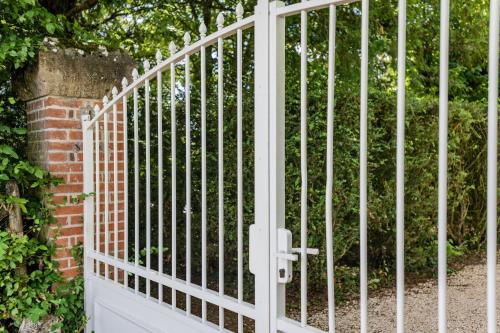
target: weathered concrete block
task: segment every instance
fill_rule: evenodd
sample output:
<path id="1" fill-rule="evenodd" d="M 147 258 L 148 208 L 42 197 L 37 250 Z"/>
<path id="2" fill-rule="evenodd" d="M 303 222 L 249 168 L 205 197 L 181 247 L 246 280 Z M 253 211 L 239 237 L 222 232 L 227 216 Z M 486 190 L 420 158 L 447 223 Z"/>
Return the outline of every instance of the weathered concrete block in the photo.
<path id="1" fill-rule="evenodd" d="M 60 96 L 78 98 L 100 99 L 109 92 L 113 85 L 121 86 L 121 78 L 126 77 L 131 81 L 131 70 L 135 67 L 132 58 L 128 55 L 118 51 L 111 52 L 106 56 L 98 52 L 81 54 L 75 49 L 67 49 L 55 48 L 51 51 L 41 51 L 37 56 L 36 62 L 18 73 L 15 77 L 13 83 L 14 89 L 21 100 L 28 101 L 44 96 Z"/>

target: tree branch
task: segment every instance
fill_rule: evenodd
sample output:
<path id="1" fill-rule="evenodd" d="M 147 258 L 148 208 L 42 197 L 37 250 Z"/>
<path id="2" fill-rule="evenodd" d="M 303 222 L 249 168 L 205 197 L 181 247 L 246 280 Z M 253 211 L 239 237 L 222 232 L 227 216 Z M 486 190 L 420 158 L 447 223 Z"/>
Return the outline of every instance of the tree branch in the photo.
<path id="1" fill-rule="evenodd" d="M 85 0 L 76 4 L 70 9 L 63 14 L 68 18 L 72 18 L 83 11 L 90 9 L 97 5 L 98 1 L 99 0 Z"/>

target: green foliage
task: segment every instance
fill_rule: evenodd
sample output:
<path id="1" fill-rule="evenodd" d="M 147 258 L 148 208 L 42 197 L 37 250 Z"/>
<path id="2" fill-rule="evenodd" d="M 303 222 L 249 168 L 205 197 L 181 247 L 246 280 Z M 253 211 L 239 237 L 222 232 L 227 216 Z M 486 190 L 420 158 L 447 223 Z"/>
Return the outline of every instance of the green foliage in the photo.
<path id="1" fill-rule="evenodd" d="M 46 238 L 48 227 L 56 221 L 52 216 L 53 205 L 50 196 L 44 194 L 50 186 L 57 186 L 61 181 L 53 178 L 43 169 L 28 162 L 26 152 L 26 121 L 24 105 L 18 103 L 11 89 L 11 82 L 17 71 L 34 60 L 37 51 L 47 48 L 46 37 L 57 38 L 62 45 L 82 44 L 93 40 L 95 35 L 89 34 L 78 23 L 74 16 L 80 12 L 74 11 L 76 3 L 70 1 L 52 3 L 41 0 L 2 0 L 0 7 L 0 332 L 13 332 L 25 317 L 35 321 L 49 314 L 58 316 L 62 321 L 59 325 L 64 333 L 79 331 L 85 321 L 83 309 L 83 280 L 81 276 L 67 282 L 62 279 L 52 258 L 55 248 Z M 24 235 L 14 235 L 7 232 L 7 213 L 15 204 L 21 208 L 24 231 Z M 14 197 L 5 194 L 5 184 L 10 181 L 15 181 L 20 189 L 20 198 Z M 27 275 L 19 274 L 18 268 L 21 264 L 27 267 Z"/>
<path id="2" fill-rule="evenodd" d="M 27 235 L 23 236 L 12 235 L 4 231 L 0 231 L 0 270 L 1 274 L 0 285 L 0 322 L 7 327 L 19 325 L 24 318 L 28 318 L 36 322 L 51 312 L 56 300 L 55 296 L 50 291 L 51 286 L 60 280 L 53 263 L 50 258 L 53 249 L 34 238 Z M 30 269 L 28 275 L 22 276 L 16 273 L 16 268 L 22 263 L 27 264 Z"/>
<path id="3" fill-rule="evenodd" d="M 3 0 L 0 9 L 0 33 L 2 37 L 0 40 L 0 79 L 5 80 L 9 78 L 12 71 L 19 68 L 29 61 L 34 58 L 37 49 L 41 47 L 41 42 L 44 37 L 56 35 L 63 31 L 63 23 L 61 18 L 50 13 L 35 0 Z"/>
<path id="4" fill-rule="evenodd" d="M 20 206 L 22 213 L 24 235 L 17 235 L 7 232 L 7 219 L 5 215 L 0 219 L 0 326 L 3 330 L 12 331 L 20 324 L 23 319 L 28 318 L 35 322 L 47 315 L 52 314 L 61 318 L 63 332 L 76 332 L 85 321 L 83 309 L 83 282 L 82 277 L 78 277 L 69 282 L 65 282 L 59 275 L 56 263 L 51 260 L 55 249 L 53 244 L 47 242 L 45 235 L 49 226 L 55 222 L 52 213 L 53 207 L 50 195 L 46 194 L 47 187 L 59 185 L 60 180 L 53 178 L 43 169 L 33 165 L 21 158 L 20 153 L 14 147 L 8 144 L 0 144 L 0 213 L 9 211 L 12 205 L 16 204 Z M 1 133 L 5 139 L 3 142 L 23 141 L 23 137 L 26 131 L 18 128 L 9 128 L 4 126 Z M 20 197 L 9 196 L 4 192 L 7 181 L 16 181 L 20 189 Z M 28 274 L 19 274 L 18 267 L 25 264 Z"/>
<path id="5" fill-rule="evenodd" d="M 62 328 L 62 332 L 69 333 L 81 332 L 87 322 L 87 318 L 84 311 L 84 284 L 83 275 L 80 269 L 80 274 L 71 280 L 59 286 L 56 291 L 55 296 L 57 299 L 55 313 L 59 318 L 64 318 L 64 320 L 60 326 Z M 76 260 L 80 268 L 83 266 L 83 246 L 76 246 L 72 248 L 71 253 Z"/>

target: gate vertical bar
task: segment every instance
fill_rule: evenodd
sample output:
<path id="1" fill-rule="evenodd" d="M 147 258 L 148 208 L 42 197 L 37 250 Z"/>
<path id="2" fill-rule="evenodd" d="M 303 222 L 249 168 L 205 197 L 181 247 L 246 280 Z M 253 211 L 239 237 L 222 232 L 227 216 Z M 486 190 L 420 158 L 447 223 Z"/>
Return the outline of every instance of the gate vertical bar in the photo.
<path id="1" fill-rule="evenodd" d="M 488 183 L 487 188 L 487 281 L 488 308 L 487 306 L 488 332 L 492 333 L 496 332 L 496 272 L 497 230 L 497 152 L 498 130 L 498 77 L 499 33 L 500 11 L 500 1 L 496 0 L 490 0 L 489 57 L 489 66 L 488 75 L 489 79 L 488 96 L 488 126 L 487 179 Z"/>
<path id="2" fill-rule="evenodd" d="M 134 140 L 134 209 L 134 264 L 137 268 L 139 264 L 139 140 L 138 117 L 138 88 L 134 86 L 133 93 L 133 106 Z M 134 287 L 135 293 L 139 293 L 139 277 L 136 273 L 134 279 Z M 138 78 L 138 72 L 135 68 L 132 73 L 133 81 L 136 81 Z"/>
<path id="3" fill-rule="evenodd" d="M 124 208 L 124 252 L 123 257 L 125 263 L 128 263 L 128 245 L 129 241 L 128 230 L 128 188 L 128 120 L 127 99 L 126 95 L 122 97 L 123 133 L 123 176 L 124 188 L 123 192 Z M 128 273 L 126 270 L 124 273 L 124 286 L 128 289 Z M 123 90 L 127 87 L 128 83 L 127 79 L 124 77 L 122 81 L 122 88 Z"/>
<path id="4" fill-rule="evenodd" d="M 185 208 L 186 220 L 186 283 L 189 287 L 191 283 L 191 132 L 190 97 L 191 93 L 190 91 L 191 87 L 190 78 L 190 58 L 188 54 L 185 57 L 185 134 L 186 138 L 185 145 L 186 153 L 185 160 L 186 182 L 185 186 L 186 188 L 186 204 Z M 191 296 L 186 293 L 186 313 L 189 317 L 191 313 Z M 189 46 L 191 38 L 188 32 L 184 36 L 184 41 L 186 49 Z"/>
<path id="5" fill-rule="evenodd" d="M 85 308 L 85 313 L 91 317 L 86 327 L 86 331 L 89 332 L 93 329 L 93 310 L 92 297 L 89 296 L 92 292 L 90 284 L 90 277 L 93 272 L 93 260 L 89 256 L 90 252 L 94 250 L 93 244 L 94 240 L 94 234 L 93 230 L 94 226 L 94 199 L 89 194 L 94 192 L 94 164 L 93 153 L 94 149 L 93 144 L 93 134 L 92 127 L 87 125 L 91 119 L 89 113 L 82 116 L 83 140 L 83 156 L 84 160 L 83 167 L 83 192 L 87 194 L 84 203 L 84 254 L 85 300 L 84 304 Z M 97 178 L 97 184 L 99 184 L 98 177 Z"/>
<path id="6" fill-rule="evenodd" d="M 368 328 L 367 297 L 368 299 L 367 290 L 367 136 L 368 114 L 368 58 L 369 10 L 369 0 L 362 0 L 362 27 L 361 50 L 361 97 L 360 104 L 361 108 L 360 113 L 360 329 L 361 333 L 366 333 Z"/>
<path id="7" fill-rule="evenodd" d="M 104 225 L 105 231 L 104 229 L 105 246 L 104 251 L 106 258 L 108 258 L 109 252 L 109 133 L 108 129 L 109 123 L 109 112 L 104 112 L 104 127 L 103 131 L 104 141 Z M 105 263 L 105 279 L 107 280 L 109 277 L 109 265 L 107 261 Z M 105 96 L 103 99 L 103 109 L 108 102 L 108 98 Z"/>
<path id="8" fill-rule="evenodd" d="M 396 250 L 397 259 L 396 257 L 397 305 L 397 333 L 404 333 L 404 327 L 404 256 L 404 192 L 405 176 L 404 169 L 405 147 L 405 94 L 406 62 L 406 0 L 399 0 L 398 25 L 398 51 L 397 64 L 398 68 L 397 85 L 397 150 L 396 155 L 397 160 L 396 173 Z"/>
<path id="9" fill-rule="evenodd" d="M 201 241 L 202 263 L 201 261 L 202 269 L 202 288 L 205 292 L 207 285 L 207 199 L 206 201 L 207 195 L 206 176 L 207 171 L 206 166 L 206 59 L 205 46 L 201 46 L 200 51 L 200 63 L 201 71 L 200 75 L 201 79 L 200 81 L 201 87 L 200 86 L 201 94 L 201 165 L 201 196 L 202 224 L 201 228 L 202 232 Z M 205 323 L 207 319 L 207 303 L 203 298 L 202 303 L 202 322 Z M 207 29 L 203 21 L 199 27 L 200 39 L 203 39 L 206 35 Z"/>
<path id="10" fill-rule="evenodd" d="M 439 94 L 439 159 L 438 182 L 438 303 L 439 333 L 445 333 L 447 317 L 446 309 L 447 281 L 447 156 L 448 134 L 448 63 L 449 41 L 449 0 L 441 0 L 440 27 L 440 71 Z"/>
<path id="11" fill-rule="evenodd" d="M 269 154 L 269 180 L 270 222 L 269 226 L 270 230 L 270 282 L 271 332 L 277 332 L 277 319 L 285 315 L 285 299 L 286 293 L 285 284 L 277 284 L 277 229 L 285 227 L 285 101 L 285 18 L 277 15 L 277 8 L 285 5 L 281 1 L 275 1 L 270 4 L 269 43 Z"/>
<path id="12" fill-rule="evenodd" d="M 308 218 L 308 206 L 307 202 L 308 192 L 308 172 L 307 163 L 308 159 L 307 148 L 307 109 L 308 105 L 307 98 L 307 55 L 308 51 L 307 44 L 307 11 L 301 10 L 301 32 L 300 40 L 301 44 L 300 51 L 301 58 L 300 73 L 300 139 L 301 143 L 300 147 L 301 165 L 301 215 L 300 238 L 300 260 L 301 302 L 301 326 L 304 327 L 307 325 L 307 258 Z"/>
<path id="13" fill-rule="evenodd" d="M 100 125 L 99 121 L 96 121 L 95 126 L 95 164 L 96 168 L 95 177 L 95 215 L 95 227 L 96 233 L 95 248 L 98 253 L 102 252 L 101 251 L 101 241 L 100 236 L 101 232 L 100 215 L 101 214 L 100 209 L 101 201 L 100 194 L 100 140 L 99 136 L 100 130 Z M 96 275 L 99 277 L 101 273 L 100 271 L 101 262 L 96 262 Z M 97 104 L 94 109 L 94 114 L 97 114 L 100 110 Z"/>
<path id="14" fill-rule="evenodd" d="M 157 114 L 158 156 L 158 222 L 158 270 L 159 274 L 163 274 L 163 118 L 162 105 L 163 101 L 162 96 L 162 72 L 158 70 L 157 75 Z M 163 303 L 163 285 L 158 285 L 158 303 Z M 157 64 L 162 61 L 161 51 L 157 50 L 156 57 Z"/>
<path id="15" fill-rule="evenodd" d="M 175 86 L 175 63 L 170 63 L 170 75 L 171 121 L 171 201 L 172 213 L 171 217 L 172 229 L 171 233 L 172 261 L 171 260 L 172 280 L 176 280 L 177 250 L 176 244 L 177 230 L 177 203 L 176 194 L 177 190 L 176 175 L 176 129 Z M 171 300 L 172 308 L 175 309 L 177 305 L 176 299 L 177 293 L 173 287 L 171 290 Z M 177 47 L 172 41 L 169 46 L 170 55 L 175 55 Z"/>
<path id="16" fill-rule="evenodd" d="M 149 79 L 146 79 L 144 84 L 145 88 L 145 129 L 146 169 L 146 217 L 146 269 L 150 271 L 151 265 L 151 169 L 150 146 L 151 139 L 150 130 L 150 84 Z M 151 287 L 150 279 L 146 279 L 146 298 L 150 298 Z M 146 73 L 150 68 L 149 60 L 144 60 L 144 70 Z"/>
<path id="17" fill-rule="evenodd" d="M 113 231 L 114 235 L 113 242 L 113 255 L 115 260 L 119 259 L 118 258 L 118 248 L 119 250 L 118 241 L 118 178 L 118 117 L 117 106 L 116 101 L 113 105 L 113 210 Z M 113 275 L 115 283 L 118 283 L 118 269 L 115 265 Z M 112 92 L 113 99 L 115 99 L 118 92 L 116 87 L 113 87 Z"/>
<path id="18" fill-rule="evenodd" d="M 224 171 L 223 135 L 224 137 L 223 128 L 223 112 L 224 108 L 223 101 L 223 43 L 224 45 L 223 38 L 219 37 L 218 40 L 217 56 L 218 64 L 217 68 L 218 72 L 218 87 L 217 91 L 218 95 L 218 224 L 219 268 L 219 283 L 218 287 L 220 296 L 224 296 L 224 178 Z M 224 329 L 224 308 L 219 307 L 219 329 Z M 224 18 L 221 12 L 217 17 L 217 26 L 219 31 L 223 29 Z"/>
<path id="19" fill-rule="evenodd" d="M 243 173 L 242 126 L 243 126 L 242 121 L 243 104 L 242 97 L 242 29 L 238 29 L 237 32 L 237 94 L 237 259 L 237 276 L 237 295 L 239 304 L 243 301 Z M 239 2 L 236 8 L 237 21 L 241 21 L 243 14 L 243 7 Z M 238 313 L 238 333 L 243 333 L 243 316 Z"/>
<path id="20" fill-rule="evenodd" d="M 333 215 L 332 211 L 333 179 L 333 150 L 334 112 L 335 69 L 335 51 L 336 47 L 335 43 L 336 31 L 336 9 L 335 5 L 330 5 L 329 10 L 329 39 L 328 62 L 328 81 L 327 114 L 327 165 L 326 200 L 325 222 L 326 232 L 327 268 L 327 287 L 328 309 L 328 325 L 329 333 L 335 332 L 335 309 L 334 286 L 334 269 L 333 246 Z"/>
<path id="21" fill-rule="evenodd" d="M 270 332 L 270 320 L 272 316 L 275 330 L 276 326 L 275 306 L 270 308 L 270 284 L 274 283 L 272 289 L 275 293 L 276 276 L 269 274 L 271 269 L 276 269 L 276 259 L 274 255 L 274 247 L 270 254 L 270 230 L 275 237 L 276 231 L 271 227 L 270 214 L 270 164 L 270 149 L 269 126 L 270 104 L 269 57 L 270 39 L 269 28 L 269 4 L 267 0 L 259 0 L 255 10 L 255 45 L 259 44 L 259 49 L 254 48 L 255 76 L 254 137 L 255 152 L 254 186 L 256 241 L 259 243 L 252 247 L 250 251 L 256 251 L 255 256 L 259 258 L 256 269 L 255 276 L 255 299 L 256 318 L 255 325 L 255 333 L 265 333 Z M 276 301 L 276 297 L 271 295 L 271 304 Z M 277 6 L 274 1 L 271 6 Z"/>

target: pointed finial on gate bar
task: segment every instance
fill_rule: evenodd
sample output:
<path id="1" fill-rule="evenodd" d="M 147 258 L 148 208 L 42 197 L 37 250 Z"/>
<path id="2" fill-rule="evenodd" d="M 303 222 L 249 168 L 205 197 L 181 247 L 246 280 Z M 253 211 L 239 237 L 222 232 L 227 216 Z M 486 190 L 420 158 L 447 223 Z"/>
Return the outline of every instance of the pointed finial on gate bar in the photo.
<path id="1" fill-rule="evenodd" d="M 205 24 L 204 21 L 202 21 L 199 27 L 199 29 L 200 37 L 203 38 L 206 36 L 207 29 Z"/>
<path id="2" fill-rule="evenodd" d="M 189 33 L 187 31 L 184 35 L 183 39 L 184 41 L 184 45 L 185 47 L 189 46 L 190 42 L 191 42 L 191 38 Z"/>
<path id="3" fill-rule="evenodd" d="M 132 71 L 132 75 L 133 81 L 136 81 L 137 80 L 139 76 L 137 68 L 134 68 Z"/>
<path id="4" fill-rule="evenodd" d="M 244 10 L 243 6 L 242 6 L 241 2 L 239 2 L 236 7 L 236 12 L 237 20 L 241 20 L 243 18 Z"/>
<path id="5" fill-rule="evenodd" d="M 155 56 L 157 64 L 159 64 L 162 60 L 162 55 L 160 50 L 158 49 L 156 52 Z"/>
<path id="6" fill-rule="evenodd" d="M 144 68 L 145 73 L 146 72 L 150 70 L 150 64 L 148 60 L 146 60 L 148 59 L 144 60 L 143 64 Z"/>
<path id="7" fill-rule="evenodd" d="M 95 116 L 99 113 L 100 109 L 99 105 L 97 103 L 94 107 L 94 116 Z"/>
<path id="8" fill-rule="evenodd" d="M 170 55 L 173 55 L 177 52 L 177 48 L 174 42 L 172 42 L 174 41 L 170 42 L 169 47 Z"/>
<path id="9" fill-rule="evenodd" d="M 105 107 L 109 102 L 109 100 L 106 94 L 103 98 L 102 103 L 103 101 L 103 107 Z"/>
<path id="10" fill-rule="evenodd" d="M 128 85 L 128 81 L 126 77 L 123 77 L 122 81 L 121 82 L 123 91 Z"/>
<path id="11" fill-rule="evenodd" d="M 118 88 L 117 90 L 116 86 L 113 86 L 112 90 L 112 94 L 113 98 L 117 98 L 116 97 L 118 93 Z"/>
<path id="12" fill-rule="evenodd" d="M 217 26 L 219 30 L 223 28 L 224 24 L 224 16 L 222 12 L 220 12 L 217 17 L 216 22 L 217 22 Z"/>

